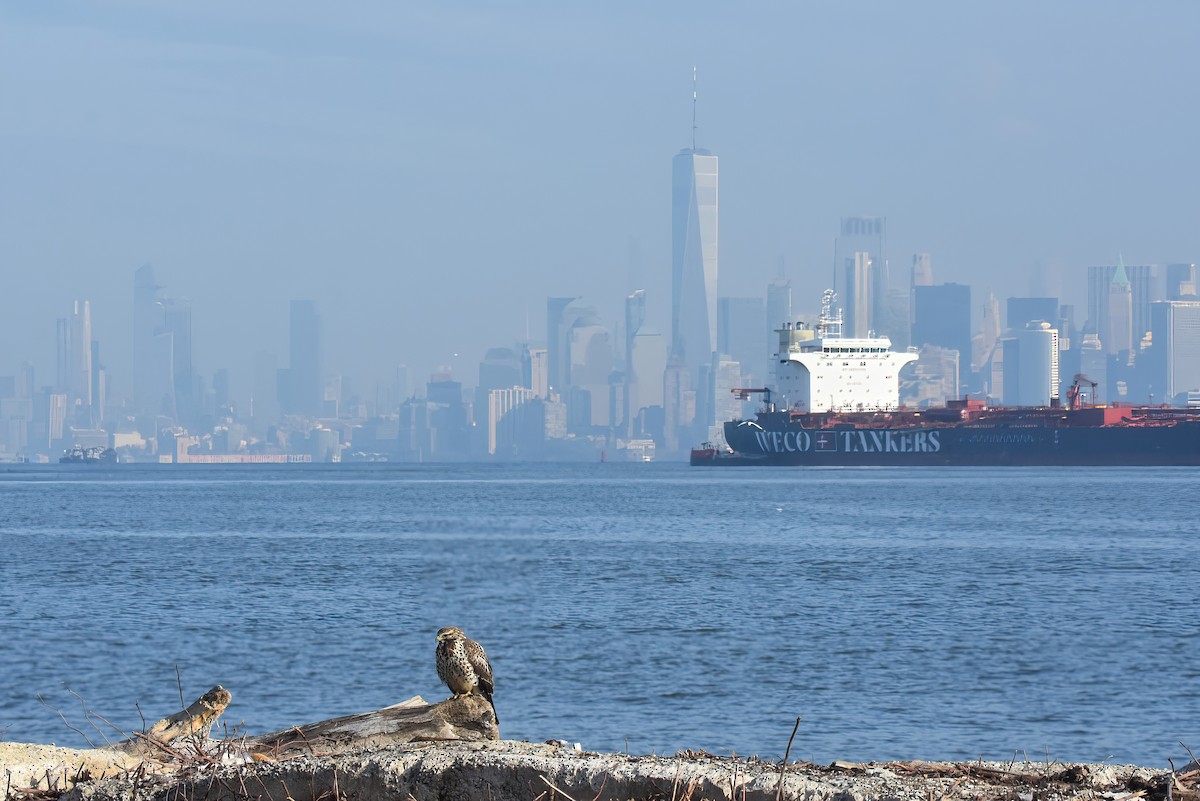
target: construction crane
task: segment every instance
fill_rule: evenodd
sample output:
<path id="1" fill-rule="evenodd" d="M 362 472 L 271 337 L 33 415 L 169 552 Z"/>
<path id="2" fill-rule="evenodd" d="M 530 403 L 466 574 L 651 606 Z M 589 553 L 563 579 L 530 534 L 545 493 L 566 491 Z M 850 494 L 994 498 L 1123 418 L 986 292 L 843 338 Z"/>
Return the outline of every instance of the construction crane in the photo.
<path id="1" fill-rule="evenodd" d="M 1095 392 L 1098 384 L 1081 373 L 1074 374 L 1072 385 L 1067 394 L 1069 410 L 1075 410 L 1083 407 L 1081 398 L 1083 385 L 1087 384 L 1090 388 L 1090 393 L 1088 396 L 1088 401 L 1090 405 L 1094 405 L 1095 401 Z"/>

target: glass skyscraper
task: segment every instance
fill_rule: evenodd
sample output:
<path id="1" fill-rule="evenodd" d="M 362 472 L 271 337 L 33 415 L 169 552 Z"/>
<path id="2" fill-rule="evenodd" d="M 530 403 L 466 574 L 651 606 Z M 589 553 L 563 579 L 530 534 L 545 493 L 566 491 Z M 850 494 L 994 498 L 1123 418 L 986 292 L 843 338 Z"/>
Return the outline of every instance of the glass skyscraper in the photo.
<path id="1" fill-rule="evenodd" d="M 717 345 L 718 205 L 718 177 L 717 158 L 706 150 L 686 148 L 673 158 L 672 225 L 672 324 L 671 355 L 678 358 L 695 380 L 702 368 L 708 368 Z"/>

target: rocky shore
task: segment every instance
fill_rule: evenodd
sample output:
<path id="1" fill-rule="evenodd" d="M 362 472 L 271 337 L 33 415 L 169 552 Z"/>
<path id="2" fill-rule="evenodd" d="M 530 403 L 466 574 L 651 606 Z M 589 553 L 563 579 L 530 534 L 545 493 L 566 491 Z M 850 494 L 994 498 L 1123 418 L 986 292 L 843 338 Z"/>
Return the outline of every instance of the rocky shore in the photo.
<path id="1" fill-rule="evenodd" d="M 1200 801 L 1200 768 L 1194 763 L 1172 772 L 1141 767 L 1047 762 L 968 762 L 812 763 L 738 758 L 688 751 L 668 756 L 591 753 L 565 742 L 532 743 L 500 739 L 492 704 L 475 695 L 430 704 L 417 697 L 387 708 L 251 737 L 211 740 L 207 733 L 229 702 L 231 694 L 218 685 L 186 708 L 117 744 L 84 750 L 0 742 L 0 775 L 5 801 L 472 801 L 602 801 L 726 799 L 730 801 L 867 801 L 871 799 L 1003 799 L 1007 801 L 1055 801 L 1071 799 Z"/>
<path id="2" fill-rule="evenodd" d="M 1005 799 L 1011 801 L 1051 801 L 1075 799 L 1198 801 L 1199 797 L 1196 766 L 1174 773 L 1129 766 L 1034 763 L 959 762 L 835 763 L 823 766 L 800 762 L 785 765 L 689 752 L 667 757 L 582 752 L 567 744 L 535 744 L 512 741 L 419 743 L 354 750 L 331 756 L 301 755 L 281 760 L 257 759 L 229 765 L 229 755 L 216 759 L 195 758 L 169 774 L 132 770 L 114 778 L 79 782 L 66 792 L 7 787 L 5 801 L 40 801 L 60 797 L 65 801 L 378 801 L 526 801 L 556 799 L 571 801 L 623 801 L 630 799 L 765 801 L 800 799 L 807 801 L 867 801 L 871 799 Z"/>

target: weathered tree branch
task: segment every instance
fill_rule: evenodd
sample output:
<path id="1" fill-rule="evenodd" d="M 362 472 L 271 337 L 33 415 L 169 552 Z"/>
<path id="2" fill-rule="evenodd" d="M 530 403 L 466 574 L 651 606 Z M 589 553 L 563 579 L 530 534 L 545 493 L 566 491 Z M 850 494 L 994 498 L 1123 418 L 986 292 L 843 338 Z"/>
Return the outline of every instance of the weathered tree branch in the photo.
<path id="1" fill-rule="evenodd" d="M 38 744 L 0 743 L 0 781 L 10 788 L 31 788 L 41 790 L 64 790 L 83 780 L 115 776 L 137 769 L 149 772 L 165 772 L 177 769 L 185 751 L 174 745 L 196 738 L 190 753 L 194 755 L 205 748 L 209 729 L 230 703 L 232 695 L 219 684 L 180 712 L 160 720 L 144 732 L 113 745 L 94 749 L 72 749 Z M 480 697 L 469 696 L 431 704 L 418 697 L 380 710 L 313 723 L 255 737 L 246 737 L 241 743 L 247 759 L 281 759 L 301 754 L 333 755 L 352 748 L 375 747 L 425 741 L 479 741 L 500 739 L 492 705 Z"/>

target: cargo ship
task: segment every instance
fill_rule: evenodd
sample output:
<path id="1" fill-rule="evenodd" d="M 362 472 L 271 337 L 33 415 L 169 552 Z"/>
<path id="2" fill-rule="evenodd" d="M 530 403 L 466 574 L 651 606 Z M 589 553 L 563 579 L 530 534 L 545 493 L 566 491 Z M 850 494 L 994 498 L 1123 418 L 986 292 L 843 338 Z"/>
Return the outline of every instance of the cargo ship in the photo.
<path id="1" fill-rule="evenodd" d="M 842 338 L 841 315 L 832 311 L 833 293 L 826 291 L 818 324 L 812 329 L 798 323 L 779 329 L 780 345 L 775 367 L 777 388 L 735 388 L 741 398 L 762 395 L 763 406 L 753 419 L 731 420 L 723 424 L 724 443 L 720 447 L 707 443 L 691 452 L 692 465 L 911 466 L 1200 465 L 1200 410 L 1163 407 L 1090 404 L 1096 385 L 1077 374 L 1064 406 L 1051 394 L 1050 405 L 1039 407 L 1003 407 L 968 398 L 948 401 L 944 407 L 908 410 L 899 405 L 899 369 L 917 358 L 915 351 L 895 352 L 886 337 Z M 1057 386 L 1056 370 L 1047 379 Z"/>

